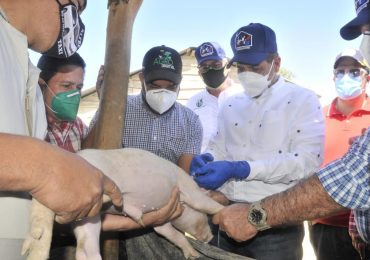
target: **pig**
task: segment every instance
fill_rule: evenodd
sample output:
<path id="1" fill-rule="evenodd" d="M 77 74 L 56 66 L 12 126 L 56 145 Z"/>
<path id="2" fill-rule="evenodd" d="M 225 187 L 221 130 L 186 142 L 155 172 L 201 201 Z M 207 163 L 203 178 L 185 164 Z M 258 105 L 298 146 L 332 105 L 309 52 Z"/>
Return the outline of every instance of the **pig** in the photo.
<path id="1" fill-rule="evenodd" d="M 208 242 L 213 238 L 208 223 L 207 214 L 213 215 L 220 211 L 223 206 L 207 196 L 197 185 L 193 178 L 176 165 L 150 152 L 133 148 L 124 148 L 109 150 L 98 150 L 90 149 L 79 151 L 78 155 L 82 157 L 112 179 L 122 191 L 123 203 L 123 212 L 117 212 L 112 206 L 106 211 L 110 213 L 127 215 L 139 223 L 141 223 L 142 214 L 160 208 L 167 202 L 174 187 L 178 186 L 180 190 L 180 199 L 184 204 L 184 211 L 182 215 L 169 223 L 153 228 L 156 232 L 162 235 L 181 249 L 185 258 L 195 258 L 199 256 L 198 252 L 193 248 L 184 236 L 185 232 L 203 242 Z M 32 206 L 31 219 L 31 230 L 28 237 L 25 241 L 22 252 L 28 254 L 28 259 L 33 260 L 47 259 L 50 247 L 52 227 L 53 213 L 35 201 Z M 74 232 L 77 241 L 76 260 L 93 259 L 101 259 L 99 248 L 99 238 L 101 225 L 99 216 L 88 218 L 74 223 Z"/>

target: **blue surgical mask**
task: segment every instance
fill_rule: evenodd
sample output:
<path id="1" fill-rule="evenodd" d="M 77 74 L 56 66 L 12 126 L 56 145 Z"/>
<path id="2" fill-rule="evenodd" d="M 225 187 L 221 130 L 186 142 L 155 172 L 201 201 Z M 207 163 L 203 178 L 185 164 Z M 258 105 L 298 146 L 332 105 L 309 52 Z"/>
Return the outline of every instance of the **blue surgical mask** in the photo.
<path id="1" fill-rule="evenodd" d="M 335 80 L 335 86 L 338 97 L 344 100 L 348 100 L 353 99 L 361 95 L 363 90 L 361 86 L 361 77 L 354 77 L 356 78 L 351 77 L 347 74 L 345 74 L 342 78 L 338 79 Z"/>

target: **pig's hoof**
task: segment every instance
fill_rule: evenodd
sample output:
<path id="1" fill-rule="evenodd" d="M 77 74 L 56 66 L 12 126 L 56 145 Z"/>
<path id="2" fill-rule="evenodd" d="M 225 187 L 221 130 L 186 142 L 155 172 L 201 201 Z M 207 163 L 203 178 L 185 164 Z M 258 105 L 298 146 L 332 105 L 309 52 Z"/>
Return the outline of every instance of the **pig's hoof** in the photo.
<path id="1" fill-rule="evenodd" d="M 28 260 L 44 260 L 48 259 L 51 241 L 52 235 L 52 230 L 45 229 L 45 224 L 41 218 L 40 219 L 32 221 L 31 229 L 28 236 L 25 240 L 23 244 L 22 251 L 22 255 L 26 254 Z"/>
<path id="2" fill-rule="evenodd" d="M 29 236 L 25 239 L 25 240 L 23 244 L 22 251 L 22 255 L 27 255 L 27 260 L 44 260 L 48 259 L 49 251 L 48 249 L 47 249 L 43 246 L 42 237 L 40 239 L 34 239 L 33 237 Z"/>

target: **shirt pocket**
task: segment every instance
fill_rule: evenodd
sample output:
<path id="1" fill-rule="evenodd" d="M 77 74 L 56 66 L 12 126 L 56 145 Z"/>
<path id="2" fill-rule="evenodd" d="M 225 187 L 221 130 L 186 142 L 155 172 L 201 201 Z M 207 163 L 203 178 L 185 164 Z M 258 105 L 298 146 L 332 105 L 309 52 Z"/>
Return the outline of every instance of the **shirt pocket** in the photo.
<path id="1" fill-rule="evenodd" d="M 256 127 L 255 132 L 255 137 L 252 141 L 259 147 L 265 149 L 263 150 L 268 150 L 280 148 L 284 145 L 283 143 L 288 133 L 287 115 L 287 111 L 275 110 L 269 110 L 265 111 L 259 123 Z"/>

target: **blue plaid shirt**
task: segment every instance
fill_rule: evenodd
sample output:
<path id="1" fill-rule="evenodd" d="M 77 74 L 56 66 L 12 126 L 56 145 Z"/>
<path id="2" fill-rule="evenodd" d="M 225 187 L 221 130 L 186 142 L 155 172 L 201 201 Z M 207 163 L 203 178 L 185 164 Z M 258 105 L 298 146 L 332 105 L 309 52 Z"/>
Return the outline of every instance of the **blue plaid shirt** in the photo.
<path id="1" fill-rule="evenodd" d="M 368 128 L 366 132 L 354 142 L 347 153 L 342 158 L 332 162 L 324 168 L 317 172 L 317 177 L 318 176 L 325 189 L 336 202 L 344 207 L 354 209 L 355 219 L 356 225 L 360 235 L 365 241 L 370 242 L 370 128 Z"/>
<path id="2" fill-rule="evenodd" d="M 161 115 L 154 113 L 143 99 L 141 94 L 133 96 L 128 96 L 124 133 L 123 147 L 136 148 L 146 150 L 151 152 L 176 164 L 181 155 L 186 154 L 200 154 L 202 139 L 202 127 L 199 117 L 193 111 L 177 102 L 170 110 Z M 97 113 L 91 122 L 90 129 L 96 120 Z"/>

